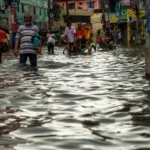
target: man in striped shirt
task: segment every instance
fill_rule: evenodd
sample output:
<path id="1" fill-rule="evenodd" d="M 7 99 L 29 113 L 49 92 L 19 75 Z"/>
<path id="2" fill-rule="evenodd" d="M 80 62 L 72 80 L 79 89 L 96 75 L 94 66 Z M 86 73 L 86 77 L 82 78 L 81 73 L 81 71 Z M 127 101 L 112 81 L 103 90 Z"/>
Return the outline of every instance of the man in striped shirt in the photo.
<path id="1" fill-rule="evenodd" d="M 25 64 L 27 60 L 28 56 L 30 61 L 31 66 L 36 67 L 37 65 L 37 51 L 38 49 L 34 47 L 33 42 L 33 40 L 32 40 L 34 36 L 38 33 L 38 27 L 32 24 L 32 16 L 28 13 L 24 15 L 24 25 L 21 25 L 18 30 L 16 36 L 16 40 L 15 45 L 14 54 L 17 58 L 19 52 L 20 54 L 20 64 Z M 20 47 L 20 50 L 17 49 Z"/>

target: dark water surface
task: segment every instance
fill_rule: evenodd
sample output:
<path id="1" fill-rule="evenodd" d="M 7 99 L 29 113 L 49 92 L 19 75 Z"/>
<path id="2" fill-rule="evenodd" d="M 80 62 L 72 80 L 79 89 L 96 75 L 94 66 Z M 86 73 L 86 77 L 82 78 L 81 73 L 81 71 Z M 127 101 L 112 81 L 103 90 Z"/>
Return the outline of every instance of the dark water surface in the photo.
<path id="1" fill-rule="evenodd" d="M 21 69 L 17 63 L 18 59 L 5 59 L 4 62 L 0 67 L 0 150 L 113 150 L 150 150 L 150 101 L 148 80 L 147 82 L 143 77 L 144 73 L 144 62 L 143 58 L 137 57 L 131 57 L 124 55 L 124 49 L 119 49 L 115 51 L 103 52 L 97 52 L 90 56 L 80 56 L 69 58 L 62 55 L 62 51 L 58 49 L 55 56 L 51 56 L 45 55 L 38 59 L 39 68 L 37 72 L 31 70 L 26 67 Z"/>

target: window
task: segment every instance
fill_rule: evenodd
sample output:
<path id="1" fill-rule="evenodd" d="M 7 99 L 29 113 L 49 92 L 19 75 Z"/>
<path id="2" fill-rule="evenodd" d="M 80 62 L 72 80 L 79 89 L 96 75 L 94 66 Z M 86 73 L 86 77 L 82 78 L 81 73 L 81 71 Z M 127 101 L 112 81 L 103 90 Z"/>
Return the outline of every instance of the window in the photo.
<path id="1" fill-rule="evenodd" d="M 26 12 L 25 11 L 24 8 L 24 4 L 22 4 L 22 13 Z"/>
<path id="2" fill-rule="evenodd" d="M 17 10 L 19 13 L 20 9 L 20 5 L 21 4 L 17 3 Z"/>
<path id="3" fill-rule="evenodd" d="M 35 15 L 36 13 L 36 7 L 33 7 L 33 11 Z"/>
<path id="4" fill-rule="evenodd" d="M 43 13 L 44 17 L 46 15 L 48 15 L 45 9 L 43 9 Z"/>
<path id="5" fill-rule="evenodd" d="M 70 17 L 70 21 L 73 23 L 75 23 L 79 22 L 84 23 L 91 22 L 91 17 L 89 16 L 85 16 L 75 15 L 71 15 Z M 62 17 L 64 18 L 64 22 L 67 22 L 68 17 L 65 15 Z"/>
<path id="6" fill-rule="evenodd" d="M 69 9 L 75 9 L 75 3 L 69 3 Z"/>
<path id="7" fill-rule="evenodd" d="M 88 8 L 94 8 L 94 2 L 87 2 Z"/>
<path id="8" fill-rule="evenodd" d="M 39 13 L 40 17 L 42 13 L 42 9 L 40 8 L 39 8 Z"/>

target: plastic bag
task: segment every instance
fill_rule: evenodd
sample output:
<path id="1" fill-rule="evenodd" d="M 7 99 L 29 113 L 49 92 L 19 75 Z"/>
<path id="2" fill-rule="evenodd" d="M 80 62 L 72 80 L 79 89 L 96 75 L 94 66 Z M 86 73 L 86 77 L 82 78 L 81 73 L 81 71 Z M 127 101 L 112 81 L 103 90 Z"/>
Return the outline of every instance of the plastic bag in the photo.
<path id="1" fill-rule="evenodd" d="M 33 43 L 34 47 L 38 47 L 40 44 L 40 38 L 39 34 L 36 34 L 33 39 Z"/>

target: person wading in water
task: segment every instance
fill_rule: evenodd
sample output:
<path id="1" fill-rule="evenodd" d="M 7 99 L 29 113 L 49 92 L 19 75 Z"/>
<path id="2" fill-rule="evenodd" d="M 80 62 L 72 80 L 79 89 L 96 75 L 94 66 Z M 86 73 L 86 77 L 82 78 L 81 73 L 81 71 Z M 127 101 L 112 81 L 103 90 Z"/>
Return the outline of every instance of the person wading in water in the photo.
<path id="1" fill-rule="evenodd" d="M 24 24 L 20 26 L 17 32 L 16 37 L 15 47 L 14 51 L 14 55 L 17 57 L 19 52 L 20 56 L 20 60 L 19 63 L 25 65 L 28 57 L 29 57 L 30 63 L 32 67 L 36 67 L 37 65 L 37 54 L 40 49 L 40 47 L 34 47 L 33 38 L 37 33 L 38 35 L 38 27 L 32 24 L 32 16 L 28 13 L 27 12 L 24 16 Z M 17 49 L 20 47 L 20 50 Z"/>

